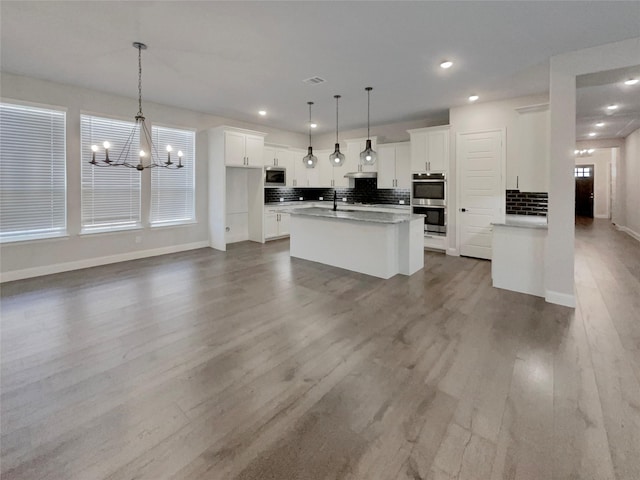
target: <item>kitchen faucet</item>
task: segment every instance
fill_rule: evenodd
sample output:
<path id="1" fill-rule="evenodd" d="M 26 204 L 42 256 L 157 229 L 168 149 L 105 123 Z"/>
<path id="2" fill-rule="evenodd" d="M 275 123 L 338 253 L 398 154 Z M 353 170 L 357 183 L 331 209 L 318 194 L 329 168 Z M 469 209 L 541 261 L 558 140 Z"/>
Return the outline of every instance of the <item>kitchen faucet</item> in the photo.
<path id="1" fill-rule="evenodd" d="M 333 201 L 333 211 L 337 211 L 337 192 L 338 191 L 334 190 Z"/>

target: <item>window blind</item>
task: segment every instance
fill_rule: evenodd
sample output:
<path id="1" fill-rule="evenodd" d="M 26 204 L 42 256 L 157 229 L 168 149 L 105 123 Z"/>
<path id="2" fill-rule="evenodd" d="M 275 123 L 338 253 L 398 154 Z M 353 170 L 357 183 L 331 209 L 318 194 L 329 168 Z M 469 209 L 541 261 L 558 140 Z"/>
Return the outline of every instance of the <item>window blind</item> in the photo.
<path id="1" fill-rule="evenodd" d="M 135 125 L 134 123 L 87 115 L 81 115 L 81 185 L 82 195 L 81 206 L 82 228 L 84 232 L 99 231 L 112 231 L 136 227 L 141 224 L 141 173 L 135 169 L 124 167 L 98 167 L 90 164 L 92 156 L 91 145 L 97 145 L 99 149 L 95 156 L 104 156 L 103 142 L 107 140 L 110 144 L 110 158 L 115 161 L 124 147 Z M 140 141 L 139 130 L 136 130 L 131 145 L 130 151 L 125 153 L 127 162 L 137 165 Z"/>
<path id="2" fill-rule="evenodd" d="M 159 156 L 158 160 L 162 162 L 166 161 L 166 146 L 171 145 L 172 149 L 171 158 L 172 162 L 178 163 L 178 150 L 183 152 L 182 162 L 184 167 L 177 170 L 162 168 L 151 168 L 151 202 L 150 223 L 155 226 L 166 224 L 173 224 L 186 223 L 195 220 L 194 190 L 195 154 L 195 132 L 191 131 L 152 126 L 152 141 L 158 151 Z"/>
<path id="3" fill-rule="evenodd" d="M 0 103 L 0 241 L 14 241 L 63 235 L 66 230 L 66 169 L 65 128 L 66 114 L 62 111 Z"/>

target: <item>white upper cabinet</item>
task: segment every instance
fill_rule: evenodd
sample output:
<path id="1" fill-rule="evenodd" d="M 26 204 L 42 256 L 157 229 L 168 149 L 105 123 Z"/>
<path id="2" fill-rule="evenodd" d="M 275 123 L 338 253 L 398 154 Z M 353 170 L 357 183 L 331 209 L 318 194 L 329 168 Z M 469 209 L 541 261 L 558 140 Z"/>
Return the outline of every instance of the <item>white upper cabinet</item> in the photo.
<path id="1" fill-rule="evenodd" d="M 238 130 L 224 130 L 224 155 L 225 165 L 232 166 L 245 166 L 259 167 L 263 165 L 264 134 L 257 132 L 253 132 Z"/>
<path id="2" fill-rule="evenodd" d="M 411 179 L 410 166 L 410 145 L 408 141 L 401 143 L 383 144 L 377 146 L 378 160 L 378 176 L 377 185 L 379 189 L 406 188 L 410 188 Z"/>
<path id="3" fill-rule="evenodd" d="M 263 151 L 263 162 L 264 166 L 278 166 L 286 169 L 286 186 L 291 187 L 295 186 L 294 152 L 287 147 L 271 145 L 265 145 Z"/>
<path id="4" fill-rule="evenodd" d="M 314 155 L 318 158 L 318 162 L 314 168 L 307 168 L 302 160 L 307 154 L 307 150 L 295 149 L 297 150 L 292 150 L 292 154 L 293 158 L 292 162 L 294 166 L 294 181 L 292 186 L 299 187 L 315 187 L 320 185 L 320 164 L 321 160 L 318 154 L 322 152 L 314 151 Z"/>
<path id="5" fill-rule="evenodd" d="M 508 184 L 507 188 L 515 188 L 525 192 L 548 192 L 549 152 L 550 116 L 548 103 L 515 109 L 519 112 L 518 121 L 518 159 L 517 166 L 507 165 Z"/>
<path id="6" fill-rule="evenodd" d="M 373 172 L 378 172 L 378 167 L 377 162 L 373 165 L 363 165 L 359 169 L 360 161 L 360 153 L 366 148 L 366 138 L 362 138 L 358 139 L 352 139 L 346 140 L 347 147 L 345 152 L 346 158 L 345 165 L 348 165 L 346 172 L 354 172 L 358 171 Z M 377 137 L 371 137 L 372 147 L 377 152 Z"/>
<path id="7" fill-rule="evenodd" d="M 447 172 L 449 165 L 449 125 L 412 130 L 409 130 L 411 141 L 411 172 Z"/>

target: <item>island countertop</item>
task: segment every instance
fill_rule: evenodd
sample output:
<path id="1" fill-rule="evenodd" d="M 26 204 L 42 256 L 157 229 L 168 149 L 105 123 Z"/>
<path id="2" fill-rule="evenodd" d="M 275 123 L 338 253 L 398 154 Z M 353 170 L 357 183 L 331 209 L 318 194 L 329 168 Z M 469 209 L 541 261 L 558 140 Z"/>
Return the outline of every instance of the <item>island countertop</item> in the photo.
<path id="1" fill-rule="evenodd" d="M 547 221 L 547 217 L 539 216 L 510 215 L 509 215 L 505 215 L 505 222 L 495 222 L 491 224 L 495 226 L 517 227 L 522 228 L 541 229 L 545 230 L 548 229 Z"/>
<path id="2" fill-rule="evenodd" d="M 393 224 L 398 224 L 408 222 L 415 220 L 421 219 L 425 216 L 420 214 L 400 213 L 394 213 L 354 210 L 339 208 L 336 212 L 331 209 L 315 207 L 305 208 L 292 209 L 288 213 L 294 215 L 335 219 L 349 221 L 355 221 L 372 223 Z"/>

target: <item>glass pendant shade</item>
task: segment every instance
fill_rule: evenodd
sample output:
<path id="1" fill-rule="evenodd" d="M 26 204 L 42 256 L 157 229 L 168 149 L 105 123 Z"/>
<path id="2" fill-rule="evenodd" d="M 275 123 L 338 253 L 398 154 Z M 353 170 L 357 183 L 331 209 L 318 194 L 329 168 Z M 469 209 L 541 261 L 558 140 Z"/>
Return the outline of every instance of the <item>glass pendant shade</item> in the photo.
<path id="1" fill-rule="evenodd" d="M 308 154 L 304 157 L 303 158 L 303 164 L 304 164 L 306 168 L 315 168 L 316 165 L 318 160 L 316 156 L 313 155 L 313 151 L 311 146 L 309 146 L 308 149 Z"/>
<path id="2" fill-rule="evenodd" d="M 373 87 L 366 87 L 367 95 L 367 137 L 365 149 L 360 153 L 360 160 L 361 164 L 369 166 L 374 165 L 377 159 L 377 154 L 372 148 L 370 137 L 370 93 Z"/>
<path id="3" fill-rule="evenodd" d="M 364 150 L 360 154 L 360 160 L 363 165 L 374 165 L 377 159 L 377 154 L 372 148 L 370 139 L 366 139 L 366 146 Z"/>
<path id="4" fill-rule="evenodd" d="M 329 157 L 331 163 L 334 167 L 338 167 L 343 165 L 345 161 L 345 155 L 341 153 L 339 147 L 339 143 L 335 143 L 335 150 Z"/>
<path id="5" fill-rule="evenodd" d="M 329 157 L 330 162 L 334 167 L 338 167 L 343 165 L 345 160 L 345 155 L 340 152 L 340 149 L 338 137 L 339 131 L 338 126 L 339 122 L 338 109 L 338 102 L 342 95 L 333 95 L 336 100 L 336 138 L 335 149 L 333 153 Z"/>
<path id="6" fill-rule="evenodd" d="M 311 108 L 314 102 L 307 102 L 309 109 L 309 142 L 308 153 L 302 160 L 305 167 L 310 169 L 315 168 L 318 160 L 316 156 L 313 155 L 313 151 L 311 143 L 312 138 L 311 137 L 311 129 L 312 121 L 311 112 Z"/>

